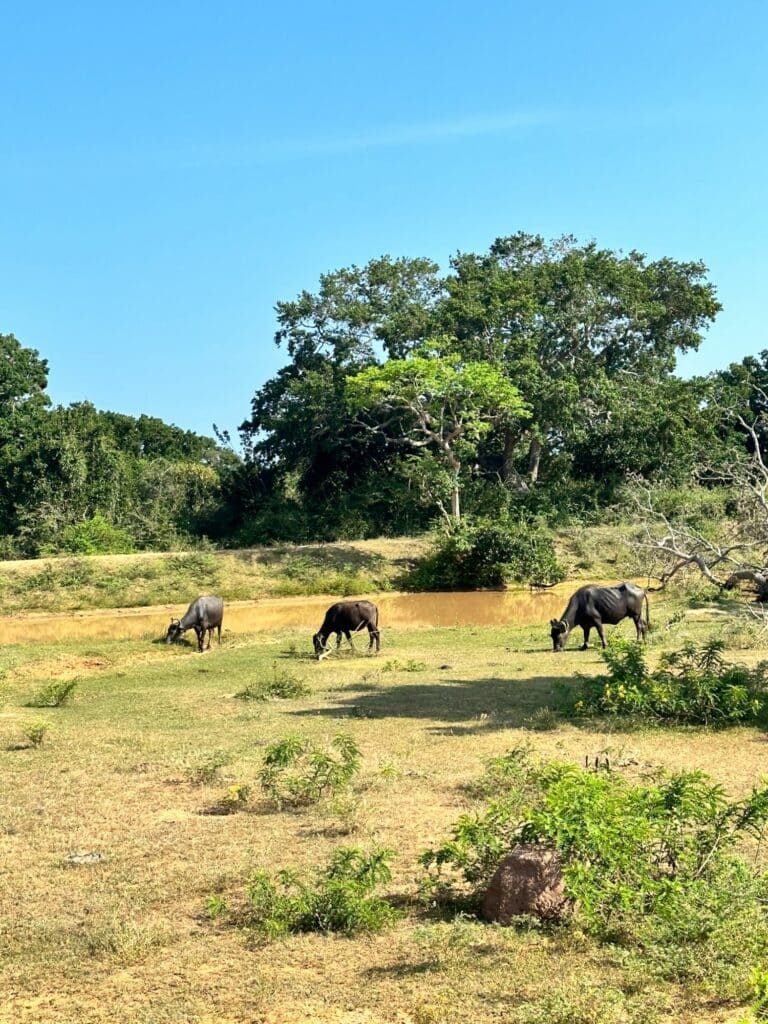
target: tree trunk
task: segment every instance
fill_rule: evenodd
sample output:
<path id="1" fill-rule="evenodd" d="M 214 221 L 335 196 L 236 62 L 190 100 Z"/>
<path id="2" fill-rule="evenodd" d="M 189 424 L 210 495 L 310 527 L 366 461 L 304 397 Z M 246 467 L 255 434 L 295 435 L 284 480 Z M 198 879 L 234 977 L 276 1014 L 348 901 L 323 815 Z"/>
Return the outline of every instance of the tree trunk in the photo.
<path id="1" fill-rule="evenodd" d="M 527 482 L 520 476 L 515 466 L 515 459 L 516 449 L 520 438 L 520 434 L 510 428 L 505 431 L 504 438 L 502 473 L 503 482 L 509 489 L 523 494 L 529 490 Z"/>
<path id="2" fill-rule="evenodd" d="M 460 519 L 460 496 L 458 482 L 458 478 L 454 482 L 451 497 L 451 513 L 454 519 L 458 522 Z"/>
<path id="3" fill-rule="evenodd" d="M 529 478 L 531 483 L 537 482 L 539 474 L 540 463 L 542 454 L 542 444 L 535 436 L 531 438 L 529 453 Z"/>

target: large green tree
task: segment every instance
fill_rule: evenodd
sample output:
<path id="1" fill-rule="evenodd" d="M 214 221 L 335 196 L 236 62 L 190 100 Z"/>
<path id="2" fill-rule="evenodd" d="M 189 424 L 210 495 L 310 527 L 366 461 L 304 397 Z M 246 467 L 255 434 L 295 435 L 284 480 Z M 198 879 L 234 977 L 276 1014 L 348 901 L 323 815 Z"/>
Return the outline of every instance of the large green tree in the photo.
<path id="1" fill-rule="evenodd" d="M 463 462 L 476 453 L 478 443 L 495 426 L 517 422 L 525 418 L 527 410 L 516 388 L 493 366 L 486 362 L 465 362 L 455 353 L 441 354 L 440 348 L 423 346 L 407 359 L 390 359 L 381 366 L 371 367 L 347 379 L 347 391 L 350 408 L 356 414 L 370 410 L 375 416 L 373 430 L 385 433 L 397 443 L 415 450 L 432 449 L 445 467 L 449 479 L 451 516 L 457 521 L 460 517 L 460 483 Z"/>
<path id="2" fill-rule="evenodd" d="M 703 331 L 720 308 L 702 262 L 650 261 L 636 250 L 624 255 L 589 244 L 580 245 L 570 236 L 549 243 L 539 236 L 520 233 L 494 241 L 487 254 L 457 254 L 445 283 L 449 297 L 440 305 L 445 328 L 456 336 L 459 349 L 466 358 L 488 360 L 515 382 L 532 412 L 526 423 L 506 425 L 502 447 L 503 476 L 510 486 L 525 489 L 539 479 L 543 459 L 581 439 L 597 418 L 634 406 L 644 384 L 671 376 L 678 353 L 699 347 Z"/>

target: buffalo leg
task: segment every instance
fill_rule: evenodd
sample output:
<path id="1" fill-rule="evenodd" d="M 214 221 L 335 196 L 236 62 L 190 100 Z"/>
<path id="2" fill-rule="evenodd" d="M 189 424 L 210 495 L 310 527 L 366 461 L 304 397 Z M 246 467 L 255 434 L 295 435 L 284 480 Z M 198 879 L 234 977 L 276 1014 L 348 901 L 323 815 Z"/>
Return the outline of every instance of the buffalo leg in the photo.
<path id="1" fill-rule="evenodd" d="M 345 630 L 344 633 L 351 649 L 355 650 L 351 632 L 349 630 Z"/>
<path id="2" fill-rule="evenodd" d="M 599 635 L 601 643 L 603 649 L 606 649 L 606 643 L 604 633 L 603 626 L 601 622 L 596 622 L 595 627 Z"/>
<path id="3" fill-rule="evenodd" d="M 218 632 L 218 641 L 219 647 L 221 644 L 221 632 L 222 628 L 220 623 L 217 628 Z"/>
<path id="4" fill-rule="evenodd" d="M 370 630 L 369 651 L 375 642 L 376 653 L 379 653 L 380 649 L 380 635 L 378 629 L 374 630 Z"/>
<path id="5" fill-rule="evenodd" d="M 203 653 L 204 647 L 204 640 L 205 630 L 201 627 L 195 626 L 195 632 L 197 637 L 198 649 L 198 653 Z"/>
<path id="6" fill-rule="evenodd" d="M 589 637 L 591 629 L 591 626 L 583 626 L 584 641 L 580 649 L 583 650 L 587 650 L 589 645 Z"/>

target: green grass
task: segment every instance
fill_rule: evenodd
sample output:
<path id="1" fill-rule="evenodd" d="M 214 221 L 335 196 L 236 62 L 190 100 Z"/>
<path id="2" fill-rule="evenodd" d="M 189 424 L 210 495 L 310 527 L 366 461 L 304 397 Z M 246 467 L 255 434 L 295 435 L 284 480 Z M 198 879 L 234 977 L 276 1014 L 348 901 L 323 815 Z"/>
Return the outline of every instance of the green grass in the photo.
<path id="1" fill-rule="evenodd" d="M 470 790 L 487 761 L 526 741 L 539 756 L 583 763 L 606 759 L 640 775 L 651 768 L 702 768 L 738 797 L 764 773 L 763 731 L 754 725 L 720 731 L 688 727 L 624 730 L 620 723 L 568 721 L 561 718 L 562 692 L 573 687 L 576 673 L 597 674 L 605 668 L 596 649 L 553 655 L 546 625 L 534 627 L 385 630 L 382 656 L 311 661 L 306 629 L 231 638 L 203 658 L 188 649 L 135 640 L 0 646 L 3 699 L 0 712 L 0 837 L 3 895 L 0 905 L 0 1021 L 27 1024 L 129 1024 L 139 1020 L 160 1024 L 268 1019 L 327 1024 L 442 1024 L 520 1024 L 546 1020 L 622 1024 L 627 1021 L 713 1022 L 739 1018 L 733 994 L 657 978 L 651 966 L 570 930 L 498 929 L 472 920 L 440 921 L 415 896 L 419 854 L 448 833 L 452 822 L 482 799 Z M 274 874 L 287 866 L 308 880 L 348 841 L 347 810 L 314 806 L 278 813 L 262 795 L 258 780 L 265 748 L 290 733 L 321 746 L 341 732 L 351 735 L 363 759 L 353 785 L 356 847 L 393 849 L 392 878 L 381 894 L 402 912 L 399 922 L 385 934 L 342 939 L 313 934 L 293 935 L 258 952 L 222 912 L 211 921 L 209 906 L 237 907 L 255 868 Z M 255 679 L 271 677 L 273 664 L 300 672 L 311 692 L 289 701 L 248 702 L 233 697 Z M 687 639 L 700 640 L 728 627 L 729 618 L 696 611 L 653 639 L 650 660 Z M 69 706 L 31 711 L 24 705 L 35 688 L 77 674 L 77 698 Z M 250 794 L 235 814 L 211 814 L 209 808 L 234 786 Z M 38 749 L 22 742 L 25 728 L 38 720 L 53 725 Z M 98 862 L 72 865 L 72 852 L 99 852 Z M 753 664 L 766 652 L 741 649 L 735 659 Z"/>

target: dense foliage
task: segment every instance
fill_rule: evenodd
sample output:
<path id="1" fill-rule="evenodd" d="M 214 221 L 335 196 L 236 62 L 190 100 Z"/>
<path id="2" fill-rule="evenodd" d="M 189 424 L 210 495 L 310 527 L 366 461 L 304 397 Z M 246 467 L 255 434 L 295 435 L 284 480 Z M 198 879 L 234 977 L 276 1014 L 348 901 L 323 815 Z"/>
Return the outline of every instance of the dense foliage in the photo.
<path id="1" fill-rule="evenodd" d="M 576 714 L 630 716 L 649 721 L 715 725 L 723 725 L 753 719 L 764 706 L 768 667 L 764 662 L 753 668 L 725 663 L 722 655 L 725 645 L 723 639 L 713 638 L 699 646 L 688 644 L 680 650 L 663 653 L 658 668 L 649 670 L 642 645 L 615 638 L 602 654 L 609 670 L 607 675 L 582 679 L 575 707 Z"/>
<path id="2" fill-rule="evenodd" d="M 564 579 L 565 571 L 558 561 L 551 534 L 543 527 L 526 523 L 481 518 L 459 525 L 437 539 L 432 550 L 411 573 L 405 583 L 413 590 L 455 590 L 498 587 L 514 582 L 519 583 L 549 585 Z"/>
<path id="3" fill-rule="evenodd" d="M 746 986 L 751 967 L 768 953 L 767 882 L 743 856 L 745 844 L 760 840 L 768 818 L 768 789 L 759 786 L 743 800 L 729 801 L 721 787 L 700 771 L 685 771 L 638 781 L 608 770 L 589 771 L 570 764 L 532 760 L 525 750 L 518 749 L 493 764 L 481 787 L 494 798 L 479 811 L 460 816 L 447 841 L 423 854 L 427 890 L 433 899 L 456 898 L 457 894 L 477 900 L 502 856 L 517 842 L 535 843 L 559 851 L 575 923 L 598 939 L 621 944 L 641 956 L 646 967 L 663 976 L 718 984 L 718 975 Z"/>
<path id="4" fill-rule="evenodd" d="M 287 364 L 255 391 L 249 417 L 241 426 L 242 457 L 234 455 L 226 435 L 215 441 L 150 418 L 100 411 L 86 402 L 54 408 L 47 397 L 47 361 L 10 335 L 0 335 L 0 554 L 11 556 L 63 551 L 82 554 L 186 546 L 203 537 L 228 546 L 419 533 L 440 521 L 453 532 L 460 517 L 557 522 L 604 514 L 605 506 L 620 504 L 627 475 L 646 480 L 661 492 L 683 493 L 695 472 L 704 488 L 729 490 L 728 467 L 763 447 L 768 353 L 753 356 L 705 379 L 683 380 L 674 374 L 677 355 L 697 348 L 720 307 L 703 263 L 612 251 L 567 237 L 548 242 L 539 236 L 520 233 L 496 239 L 485 253 L 455 253 L 444 273 L 429 259 L 383 257 L 322 275 L 317 290 L 277 304 L 276 342 L 285 352 Z"/>
<path id="5" fill-rule="evenodd" d="M 240 922 L 262 940 L 269 941 L 290 933 L 311 931 L 338 932 L 348 935 L 363 932 L 375 932 L 395 922 L 398 914 L 388 902 L 376 894 L 376 889 L 391 879 L 390 863 L 392 851 L 376 848 L 368 852 L 354 847 L 342 847 L 335 851 L 325 869 L 317 872 L 309 881 L 304 881 L 298 872 L 283 870 L 275 877 L 262 870 L 253 871 L 248 884 L 246 909 L 239 915 Z"/>

